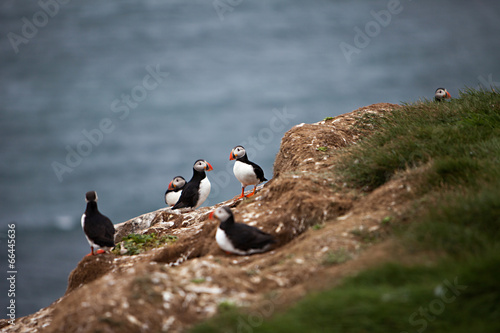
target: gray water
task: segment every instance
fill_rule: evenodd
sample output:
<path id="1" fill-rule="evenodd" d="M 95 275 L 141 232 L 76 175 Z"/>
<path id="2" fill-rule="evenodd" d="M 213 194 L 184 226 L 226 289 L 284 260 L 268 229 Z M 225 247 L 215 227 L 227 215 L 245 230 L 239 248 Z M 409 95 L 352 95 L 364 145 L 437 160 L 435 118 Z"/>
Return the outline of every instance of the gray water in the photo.
<path id="1" fill-rule="evenodd" d="M 163 195 L 169 181 L 176 175 L 191 176 L 193 161 L 203 157 L 215 167 L 208 175 L 212 183 L 212 192 L 205 205 L 211 205 L 239 194 L 241 187 L 231 172 L 232 164 L 228 159 L 232 147 L 242 143 L 251 153 L 250 158 L 262 166 L 267 178 L 271 178 L 273 162 L 284 131 L 301 122 L 314 122 L 378 102 L 410 102 L 432 97 L 436 87 L 445 86 L 454 98 L 460 89 L 500 82 L 500 3 L 496 1 L 402 1 L 392 8 L 393 1 L 229 1 L 87 0 L 49 6 L 45 14 L 37 1 L 10 1 L 0 3 L 0 177 L 1 269 L 7 271 L 7 223 L 16 224 L 16 315 L 23 316 L 48 305 L 64 293 L 69 273 L 89 250 L 78 220 L 85 209 L 84 193 L 90 189 L 99 192 L 99 209 L 116 224 L 164 206 Z M 7 305 L 7 286 L 3 278 L 0 287 L 0 309 Z"/>

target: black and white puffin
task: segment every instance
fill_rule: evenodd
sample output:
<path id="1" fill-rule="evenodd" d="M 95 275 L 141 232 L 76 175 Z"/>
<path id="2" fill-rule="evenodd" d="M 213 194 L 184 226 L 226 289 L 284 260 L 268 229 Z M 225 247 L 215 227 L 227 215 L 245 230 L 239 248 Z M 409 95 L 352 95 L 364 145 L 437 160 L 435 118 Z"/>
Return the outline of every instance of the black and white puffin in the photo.
<path id="1" fill-rule="evenodd" d="M 446 99 L 451 99 L 451 96 L 448 91 L 444 88 L 437 88 L 435 92 L 435 101 L 440 102 L 445 100 Z"/>
<path id="2" fill-rule="evenodd" d="M 216 241 L 220 248 L 224 251 L 240 255 L 248 255 L 267 251 L 275 243 L 274 236 L 264 232 L 257 228 L 244 224 L 235 222 L 233 214 L 230 208 L 226 206 L 218 208 L 210 213 L 209 217 L 211 219 L 215 218 L 221 221 L 216 233 Z"/>
<path id="3" fill-rule="evenodd" d="M 165 193 L 165 202 L 168 206 L 172 206 L 176 204 L 180 197 L 183 189 L 186 183 L 186 180 L 181 176 L 177 176 L 169 183 L 167 191 Z"/>
<path id="4" fill-rule="evenodd" d="M 205 171 L 212 171 L 213 167 L 206 161 L 202 159 L 198 159 L 194 164 L 193 169 L 193 176 L 183 189 L 179 199 L 171 209 L 188 208 L 195 209 L 199 207 L 207 198 L 210 192 L 211 188 L 210 182 L 206 176 Z"/>
<path id="5" fill-rule="evenodd" d="M 96 191 L 90 191 L 86 193 L 86 200 L 87 204 L 86 209 L 81 218 L 82 227 L 92 251 L 87 255 L 95 255 L 94 250 L 95 248 L 97 254 L 104 253 L 115 246 L 114 239 L 115 229 L 113 224 L 109 218 L 101 214 L 98 209 L 97 204 L 98 197 Z"/>
<path id="6" fill-rule="evenodd" d="M 255 194 L 256 189 L 257 185 L 267 180 L 264 176 L 264 172 L 260 166 L 250 161 L 247 156 L 246 152 L 243 146 L 235 146 L 231 151 L 230 156 L 230 160 L 236 160 L 234 165 L 233 170 L 235 176 L 242 185 L 242 192 L 239 199 L 244 197 L 245 186 L 254 185 L 253 192 L 247 195 L 247 198 Z"/>

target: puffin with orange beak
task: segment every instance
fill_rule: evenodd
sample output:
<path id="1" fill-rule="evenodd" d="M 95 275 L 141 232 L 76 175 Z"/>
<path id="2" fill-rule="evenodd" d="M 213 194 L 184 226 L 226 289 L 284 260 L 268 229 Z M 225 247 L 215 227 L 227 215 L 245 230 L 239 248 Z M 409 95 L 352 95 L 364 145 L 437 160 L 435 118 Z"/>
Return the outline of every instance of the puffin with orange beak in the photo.
<path id="1" fill-rule="evenodd" d="M 177 176 L 169 183 L 167 191 L 165 193 L 165 202 L 168 206 L 172 206 L 176 204 L 180 197 L 183 189 L 186 183 L 186 180 L 181 176 Z"/>
<path id="2" fill-rule="evenodd" d="M 216 241 L 220 248 L 227 252 L 242 255 L 248 255 L 256 253 L 261 253 L 269 250 L 275 241 L 273 236 L 260 230 L 260 229 L 244 224 L 235 222 L 233 214 L 230 208 L 225 206 L 216 209 L 210 213 L 209 218 L 213 219 L 214 217 L 221 222 L 216 233 Z"/>
<path id="3" fill-rule="evenodd" d="M 201 158 L 194 163 L 193 168 L 193 175 L 189 182 L 184 187 L 180 196 L 178 200 L 172 208 L 172 209 L 187 208 L 195 209 L 199 207 L 207 198 L 210 192 L 211 188 L 210 182 L 206 176 L 205 171 L 212 171 L 213 167 L 206 161 Z"/>
<path id="4" fill-rule="evenodd" d="M 233 170 L 235 176 L 242 185 L 242 190 L 241 195 L 237 198 L 239 199 L 244 197 L 245 186 L 254 185 L 254 189 L 247 197 L 254 195 L 256 190 L 257 185 L 267 180 L 264 176 L 264 172 L 260 166 L 250 161 L 247 156 L 246 152 L 243 146 L 235 146 L 231 151 L 230 156 L 230 160 L 236 160 L 234 165 Z"/>
<path id="5" fill-rule="evenodd" d="M 437 88 L 435 92 L 435 101 L 437 102 L 441 102 L 445 100 L 446 99 L 451 99 L 451 96 L 448 91 L 444 88 Z"/>

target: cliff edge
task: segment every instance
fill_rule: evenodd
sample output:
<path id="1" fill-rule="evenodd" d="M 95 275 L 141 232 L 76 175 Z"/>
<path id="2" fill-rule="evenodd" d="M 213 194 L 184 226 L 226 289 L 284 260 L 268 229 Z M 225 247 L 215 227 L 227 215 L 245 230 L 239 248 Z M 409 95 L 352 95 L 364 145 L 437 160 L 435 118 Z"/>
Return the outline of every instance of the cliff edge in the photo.
<path id="1" fill-rule="evenodd" d="M 253 198 L 234 199 L 191 212 L 181 213 L 164 208 L 116 225 L 118 241 L 131 233 L 173 237 L 173 241 L 136 255 L 107 254 L 83 258 L 70 275 L 66 294 L 51 305 L 31 315 L 16 319 L 14 326 L 0 320 L 0 328 L 6 332 L 123 332 L 182 331 L 194 324 L 212 316 L 225 304 L 264 310 L 286 307 L 309 292 L 333 285 L 342 278 L 372 265 L 385 261 L 394 251 L 384 239 L 385 230 L 384 217 L 396 216 L 406 208 L 409 202 L 405 194 L 411 191 L 401 176 L 369 193 L 344 188 L 335 175 L 336 164 L 344 148 L 355 143 L 371 131 L 369 124 L 362 118 L 382 116 L 400 105 L 381 103 L 361 108 L 352 112 L 311 124 L 297 124 L 285 134 L 275 161 L 273 178 L 261 187 Z M 256 226 L 276 237 L 278 244 L 271 252 L 249 256 L 228 255 L 218 248 L 215 238 L 218 221 L 208 219 L 209 212 L 222 205 L 232 206 L 236 221 Z M 367 237 L 376 237 L 379 242 L 366 242 Z"/>

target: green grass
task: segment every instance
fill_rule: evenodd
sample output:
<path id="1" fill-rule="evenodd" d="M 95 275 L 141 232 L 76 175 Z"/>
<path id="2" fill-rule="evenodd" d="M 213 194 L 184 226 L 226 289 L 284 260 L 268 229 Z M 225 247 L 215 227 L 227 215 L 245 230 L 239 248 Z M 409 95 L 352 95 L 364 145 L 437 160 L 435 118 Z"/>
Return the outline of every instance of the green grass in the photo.
<path id="1" fill-rule="evenodd" d="M 391 258 L 392 263 L 366 270 L 354 277 L 345 279 L 341 285 L 319 293 L 311 294 L 284 312 L 257 310 L 248 313 L 243 309 L 231 309 L 194 328 L 193 332 L 450 332 L 500 332 L 500 289 L 498 281 L 500 268 L 500 95 L 494 92 L 466 90 L 460 94 L 460 98 L 447 103 L 424 102 L 410 105 L 378 119 L 370 118 L 370 124 L 375 130 L 373 134 L 348 151 L 339 169 L 341 180 L 353 188 L 370 192 L 404 171 L 420 171 L 408 179 L 417 190 L 413 192 L 413 208 L 401 219 L 386 216 L 382 221 L 386 228 L 394 228 L 393 237 L 410 255 L 426 259 L 426 264 L 400 264 L 397 257 Z M 331 262 L 336 263 L 339 255 L 334 254 Z"/>
<path id="2" fill-rule="evenodd" d="M 373 189 L 385 183 L 399 171 L 419 166 L 429 162 L 434 163 L 429 175 L 432 185 L 454 184 L 458 181 L 464 183 L 473 182 L 498 176 L 498 170 L 492 175 L 482 175 L 480 170 L 499 163 L 500 153 L 500 95 L 492 92 L 470 90 L 461 94 L 461 98 L 447 103 L 435 103 L 431 102 L 408 105 L 374 122 L 376 129 L 373 134 L 359 144 L 352 147 L 339 169 L 345 179 L 355 187 L 365 187 Z"/>
<path id="3" fill-rule="evenodd" d="M 323 257 L 322 264 L 326 266 L 340 264 L 345 262 L 351 259 L 351 254 L 344 248 L 339 248 L 341 249 L 330 251 L 328 251 Z"/>
<path id="4" fill-rule="evenodd" d="M 497 277 L 500 272 L 500 255 L 493 253 L 477 262 L 470 260 L 459 267 L 448 262 L 441 262 L 431 267 L 406 267 L 396 264 L 388 264 L 367 271 L 345 281 L 341 286 L 324 292 L 311 294 L 284 313 L 277 312 L 270 301 L 266 307 L 251 312 L 235 309 L 223 312 L 218 316 L 195 327 L 192 331 L 197 333 L 218 332 L 389 332 L 417 332 L 426 328 L 430 332 L 497 332 L 500 328 L 500 294 L 497 281 Z"/>
<path id="5" fill-rule="evenodd" d="M 311 228 L 311 229 L 316 230 L 320 230 L 324 228 L 324 224 L 318 223 L 314 224 Z"/>
<path id="6" fill-rule="evenodd" d="M 410 226 L 404 235 L 407 243 L 417 249 L 439 251 L 457 259 L 464 258 L 474 258 L 481 257 L 485 251 L 492 249 L 500 250 L 500 179 L 477 191 L 472 190 L 466 191 L 461 187 L 455 191 L 449 190 L 442 194 L 435 194 L 440 200 L 436 203 L 427 206 L 425 211 L 419 215 L 420 223 L 415 223 Z"/>
<path id="7" fill-rule="evenodd" d="M 119 255 L 136 255 L 143 252 L 160 246 L 166 244 L 171 243 L 177 241 L 177 237 L 172 235 L 167 235 L 159 237 L 156 233 L 151 233 L 149 234 L 130 234 L 124 237 L 121 242 L 117 244 L 113 250 L 113 253 Z"/>
<path id="8" fill-rule="evenodd" d="M 385 217 L 381 220 L 381 224 L 383 225 L 387 225 L 390 224 L 393 218 L 391 216 L 387 216 Z"/>

